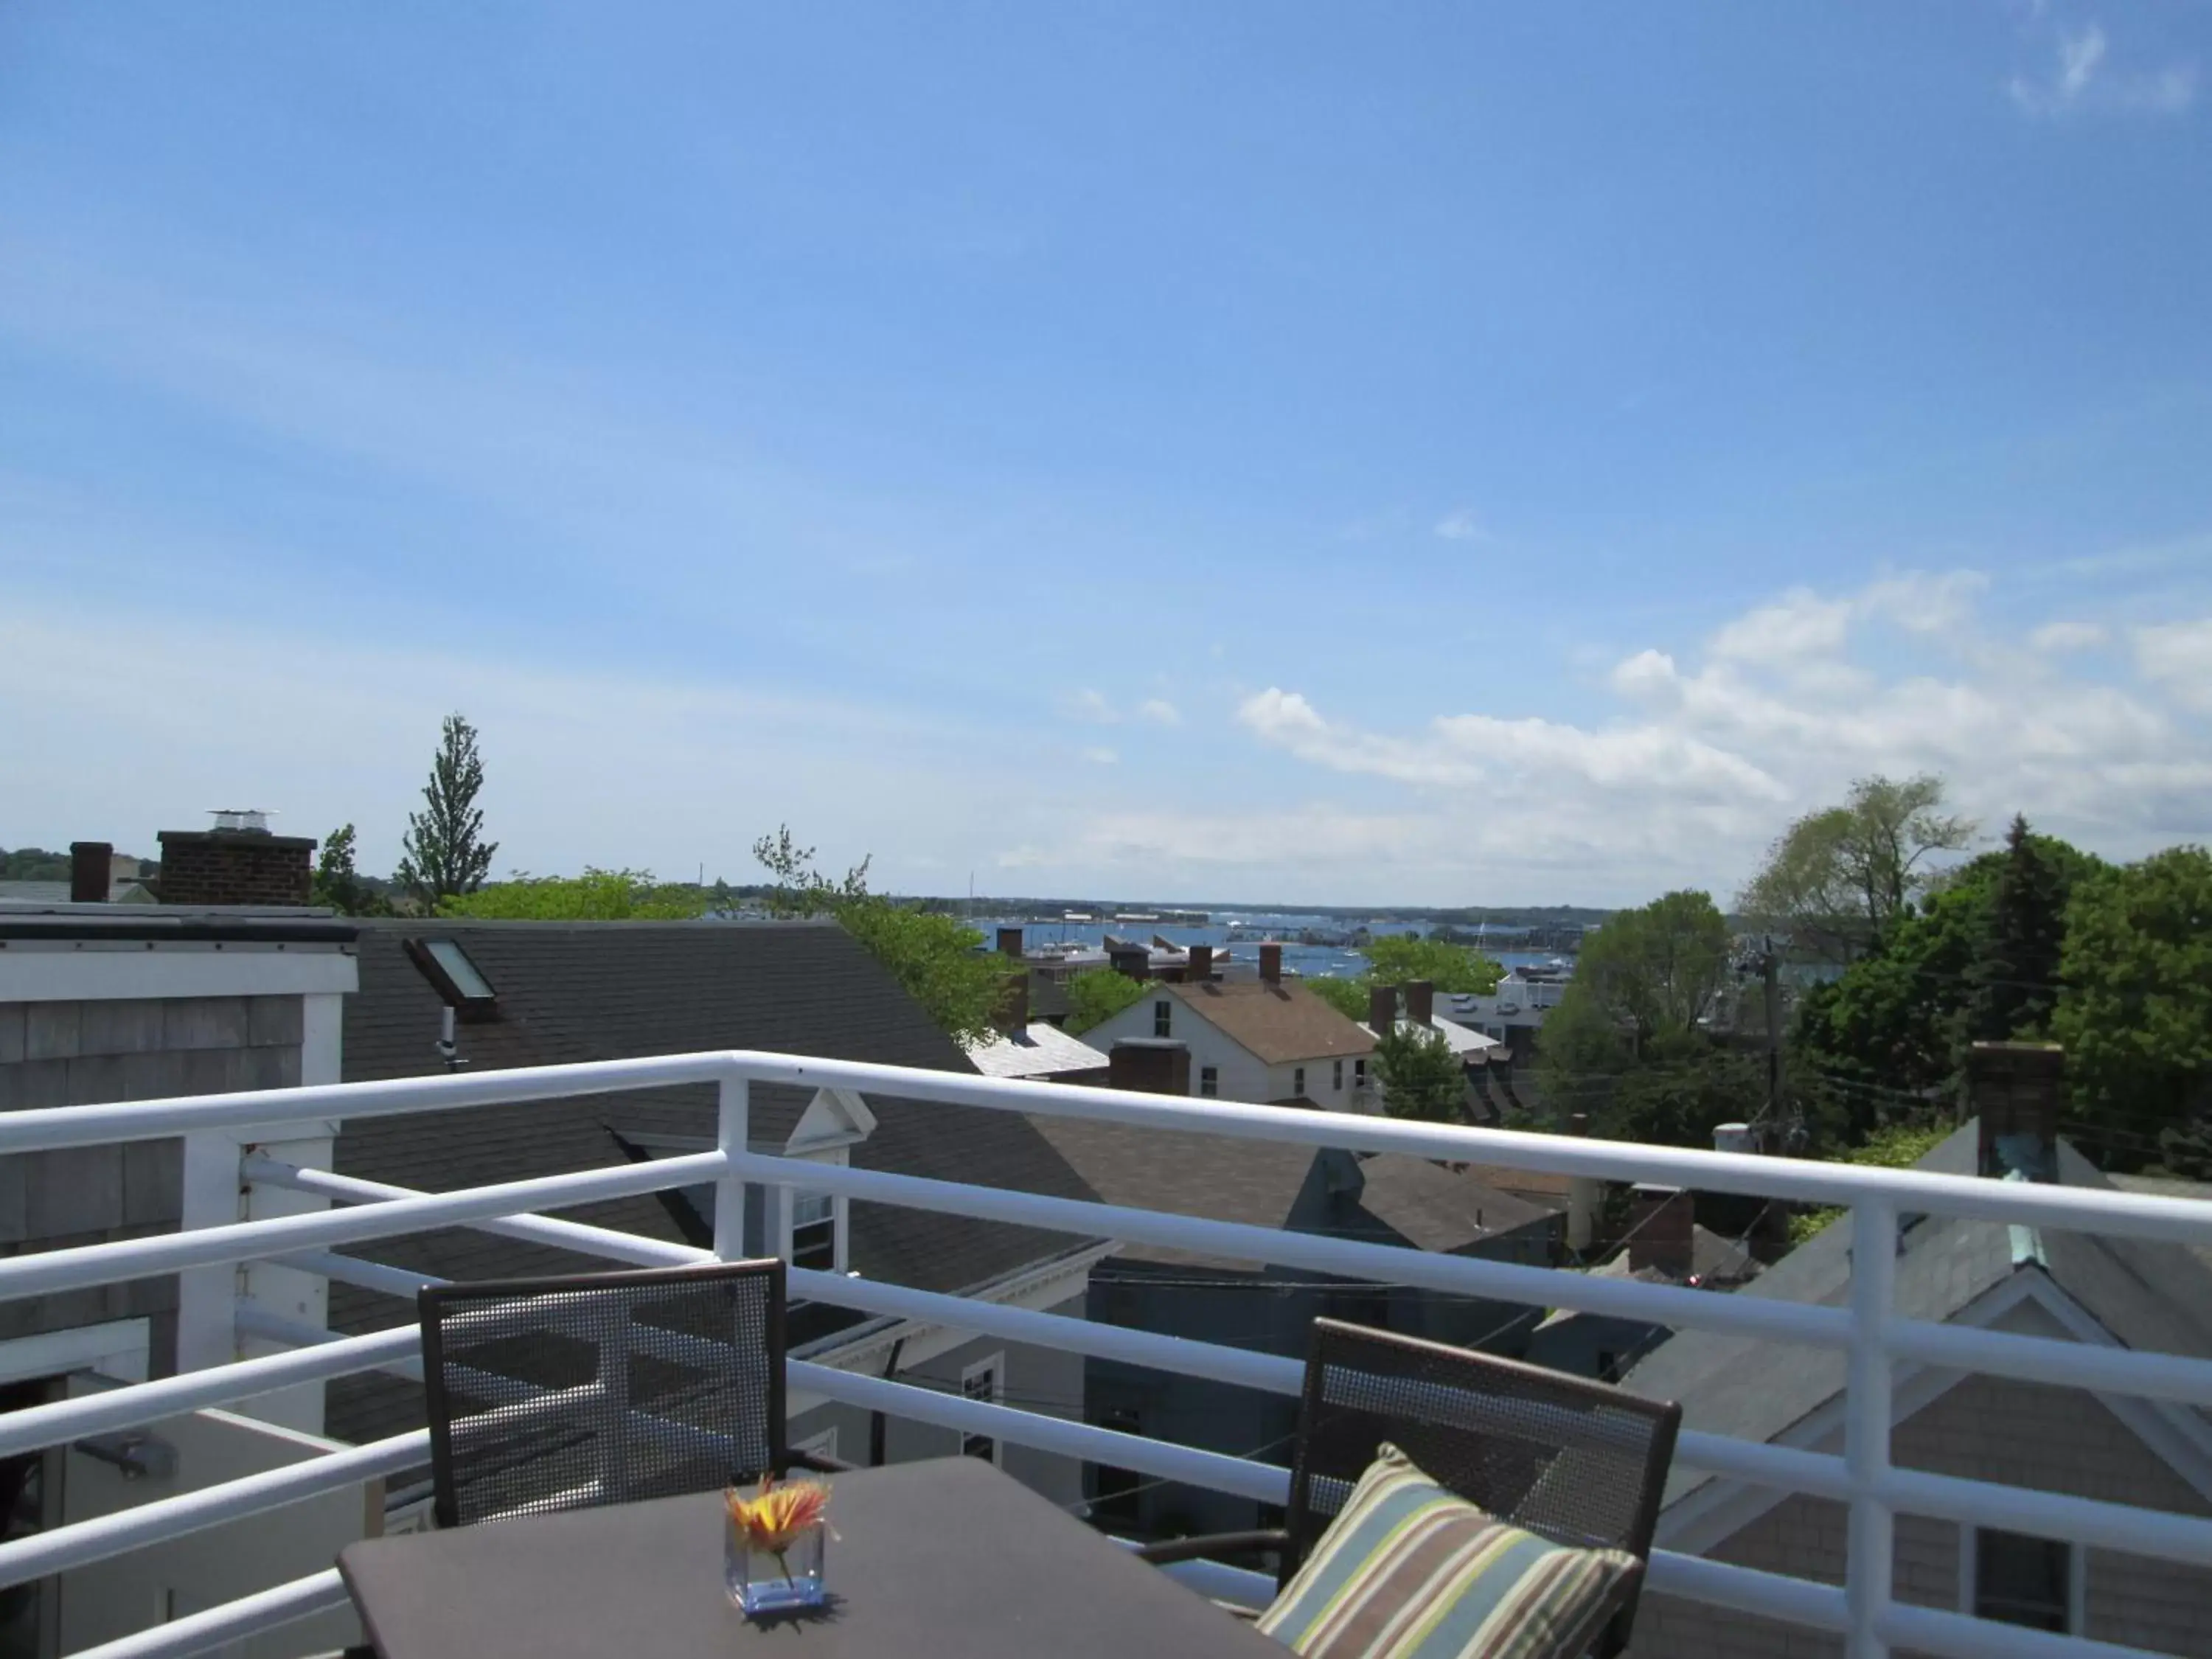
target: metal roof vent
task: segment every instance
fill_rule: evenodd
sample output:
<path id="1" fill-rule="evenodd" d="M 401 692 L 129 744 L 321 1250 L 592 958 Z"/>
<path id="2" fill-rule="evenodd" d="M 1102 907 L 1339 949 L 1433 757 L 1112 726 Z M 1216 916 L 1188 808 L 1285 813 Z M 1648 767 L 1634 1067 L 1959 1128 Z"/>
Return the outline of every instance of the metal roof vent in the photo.
<path id="1" fill-rule="evenodd" d="M 269 812 L 264 809 L 212 809 L 216 830 L 267 832 Z"/>

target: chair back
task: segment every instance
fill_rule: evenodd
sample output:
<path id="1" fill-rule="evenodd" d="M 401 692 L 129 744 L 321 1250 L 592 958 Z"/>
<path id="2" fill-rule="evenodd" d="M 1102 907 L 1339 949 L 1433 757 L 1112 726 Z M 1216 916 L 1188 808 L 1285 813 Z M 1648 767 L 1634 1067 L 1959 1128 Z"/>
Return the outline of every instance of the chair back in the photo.
<path id="1" fill-rule="evenodd" d="M 1613 1387 L 1499 1358 L 1319 1318 L 1312 1329 L 1282 1565 L 1285 1584 L 1340 1510 L 1382 1442 L 1395 1443 L 1431 1478 L 1492 1514 L 1562 1545 L 1620 1549 L 1646 1560 L 1680 1417 L 1680 1406 L 1643 1399 Z M 1604 1651 L 1616 1650 L 1633 1615 L 1632 1599 L 1614 1622 Z"/>
<path id="2" fill-rule="evenodd" d="M 784 1468 L 784 1263 L 769 1259 L 681 1268 L 427 1286 L 418 1293 L 437 1519 L 441 1527 L 721 1488 Z"/>

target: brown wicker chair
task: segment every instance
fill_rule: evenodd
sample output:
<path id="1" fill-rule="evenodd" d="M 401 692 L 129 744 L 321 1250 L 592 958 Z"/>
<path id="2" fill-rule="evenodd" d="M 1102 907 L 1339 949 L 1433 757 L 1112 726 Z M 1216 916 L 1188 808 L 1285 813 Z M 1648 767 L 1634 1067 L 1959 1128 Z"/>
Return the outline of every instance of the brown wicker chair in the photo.
<path id="1" fill-rule="evenodd" d="M 441 1527 L 708 1490 L 794 1467 L 842 1468 L 847 1466 L 788 1452 L 784 1422 L 784 1263 L 767 1259 L 692 1267 L 425 1286 L 418 1294 L 437 1522 Z"/>
<path id="2" fill-rule="evenodd" d="M 1282 1528 L 1179 1540 L 1146 1547 L 1141 1558 L 1159 1564 L 1238 1555 L 1272 1554 L 1279 1560 L 1278 1586 L 1286 1584 L 1341 1508 L 1382 1442 L 1394 1443 L 1430 1476 L 1486 1510 L 1554 1541 L 1577 1547 L 1619 1548 L 1648 1561 L 1658 1507 L 1680 1422 L 1680 1406 L 1647 1401 L 1616 1388 L 1510 1360 L 1319 1318 L 1312 1328 L 1285 1524 Z M 1596 1650 L 1614 1655 L 1626 1646 L 1636 1607 L 1632 1589 Z"/>

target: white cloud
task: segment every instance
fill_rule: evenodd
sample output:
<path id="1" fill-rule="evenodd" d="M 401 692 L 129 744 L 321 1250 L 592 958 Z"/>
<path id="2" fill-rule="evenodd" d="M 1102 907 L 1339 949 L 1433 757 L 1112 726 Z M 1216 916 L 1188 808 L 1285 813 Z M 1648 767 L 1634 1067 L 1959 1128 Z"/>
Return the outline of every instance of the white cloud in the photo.
<path id="1" fill-rule="evenodd" d="M 2137 665 L 2145 677 L 2161 685 L 2179 701 L 2197 710 L 2212 713 L 2212 617 L 2197 620 L 2143 628 L 2136 630 L 2134 640 Z"/>
<path id="2" fill-rule="evenodd" d="M 2046 653 L 2057 654 L 2094 648 L 2108 642 L 2108 631 L 2100 624 L 2061 620 L 2046 623 L 2033 630 L 2027 637 L 2033 649 Z"/>
<path id="3" fill-rule="evenodd" d="M 1140 718 L 1155 724 L 1171 726 L 1181 725 L 1182 717 L 1173 702 L 1159 698 L 1147 699 L 1139 707 L 1138 712 Z"/>
<path id="4" fill-rule="evenodd" d="M 1489 532 L 1472 507 L 1462 507 L 1452 510 L 1433 526 L 1433 534 L 1442 539 L 1456 542 L 1478 542 L 1489 540 Z"/>
<path id="5" fill-rule="evenodd" d="M 2107 67 L 2110 41 L 2100 26 L 2093 21 L 2076 30 L 2057 28 L 2051 44 L 2051 59 L 2045 72 L 2016 75 L 2007 82 L 2007 94 L 2021 112 L 2036 117 L 2057 117 L 2087 108 L 2100 107 L 2154 115 L 2178 115 L 2190 107 L 2195 97 L 2197 73 L 2194 64 L 2178 63 L 2148 72 L 2115 72 Z"/>
<path id="6" fill-rule="evenodd" d="M 1237 719 L 1262 744 L 1321 770 L 1401 789 L 1449 830 L 1454 855 L 1519 869 L 1552 860 L 1647 893 L 1674 875 L 1729 893 L 1790 817 L 1840 797 L 1853 778 L 1872 773 L 1942 772 L 1961 808 L 1995 825 L 2014 811 L 2118 857 L 2193 834 L 2212 816 L 2212 746 L 2192 711 L 2212 712 L 2212 619 L 2140 629 L 2134 637 L 2142 688 L 2063 678 L 2047 655 L 2103 638 L 2090 623 L 2051 622 L 2029 635 L 2042 658 L 1984 633 L 1973 605 L 1986 580 L 1973 573 L 1904 572 L 1844 594 L 1797 588 L 1723 625 L 1692 659 L 1652 646 L 1619 659 L 1602 684 L 1620 702 L 1613 717 L 1571 722 L 1487 708 L 1440 715 L 1412 730 L 1375 730 L 1332 717 L 1299 690 L 1278 685 L 1243 699 Z M 1868 630 L 1895 626 L 1882 643 L 1883 673 L 1853 659 Z"/>
<path id="7" fill-rule="evenodd" d="M 1095 746 L 1084 749 L 1081 752 L 1082 758 L 1087 763 L 1097 765 L 1108 766 L 1118 763 L 1120 757 L 1117 751 L 1110 747 Z"/>
<path id="8" fill-rule="evenodd" d="M 1064 696 L 1060 702 L 1060 707 L 1068 718 L 1085 723 L 1099 725 L 1113 725 L 1120 722 L 1120 714 L 1109 699 L 1095 689 L 1079 688 Z"/>

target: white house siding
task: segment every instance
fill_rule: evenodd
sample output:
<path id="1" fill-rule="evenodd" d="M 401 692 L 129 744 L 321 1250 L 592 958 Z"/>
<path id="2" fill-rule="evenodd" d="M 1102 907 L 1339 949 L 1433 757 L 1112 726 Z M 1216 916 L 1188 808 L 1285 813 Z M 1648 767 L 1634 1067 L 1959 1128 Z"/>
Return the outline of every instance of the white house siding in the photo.
<path id="1" fill-rule="evenodd" d="M 1170 993 L 1155 992 L 1081 1036 L 1091 1047 L 1109 1053 L 1116 1040 L 1152 1040 L 1157 1037 L 1155 1005 L 1165 1001 L 1170 1012 L 1167 1040 L 1182 1043 L 1190 1053 L 1190 1093 L 1201 1093 L 1202 1067 L 1217 1067 L 1218 1098 L 1253 1103 L 1282 1100 L 1300 1092 L 1296 1074 L 1302 1065 L 1306 1072 L 1304 1094 L 1323 1106 L 1354 1109 L 1353 1085 L 1358 1061 L 1348 1056 L 1342 1059 L 1343 1087 L 1334 1086 L 1334 1060 L 1325 1058 L 1270 1066 Z"/>
<path id="2" fill-rule="evenodd" d="M 2092 1394 L 1978 1375 L 1969 1377 L 1897 1427 L 1893 1455 L 1901 1467 L 2201 1516 L 2212 1514 L 2212 1506 Z M 2200 1659 L 2212 1659 L 2212 1628 L 2203 1614 L 2212 1604 L 2212 1571 L 2094 1550 L 2087 1562 L 2085 1634 L 2094 1639 Z M 1830 1659 L 1843 1653 L 1842 1639 L 1658 1595 L 1646 1595 L 1638 1616 L 1632 1653 L 1638 1659 Z M 1832 1501 L 1795 1495 L 1705 1554 L 1717 1560 L 1838 1584 L 1844 1581 L 1845 1509 Z M 1954 1523 L 1900 1515 L 1896 1528 L 1896 1595 L 1903 1601 L 1958 1610 L 1960 1605 L 1961 1540 Z"/>

